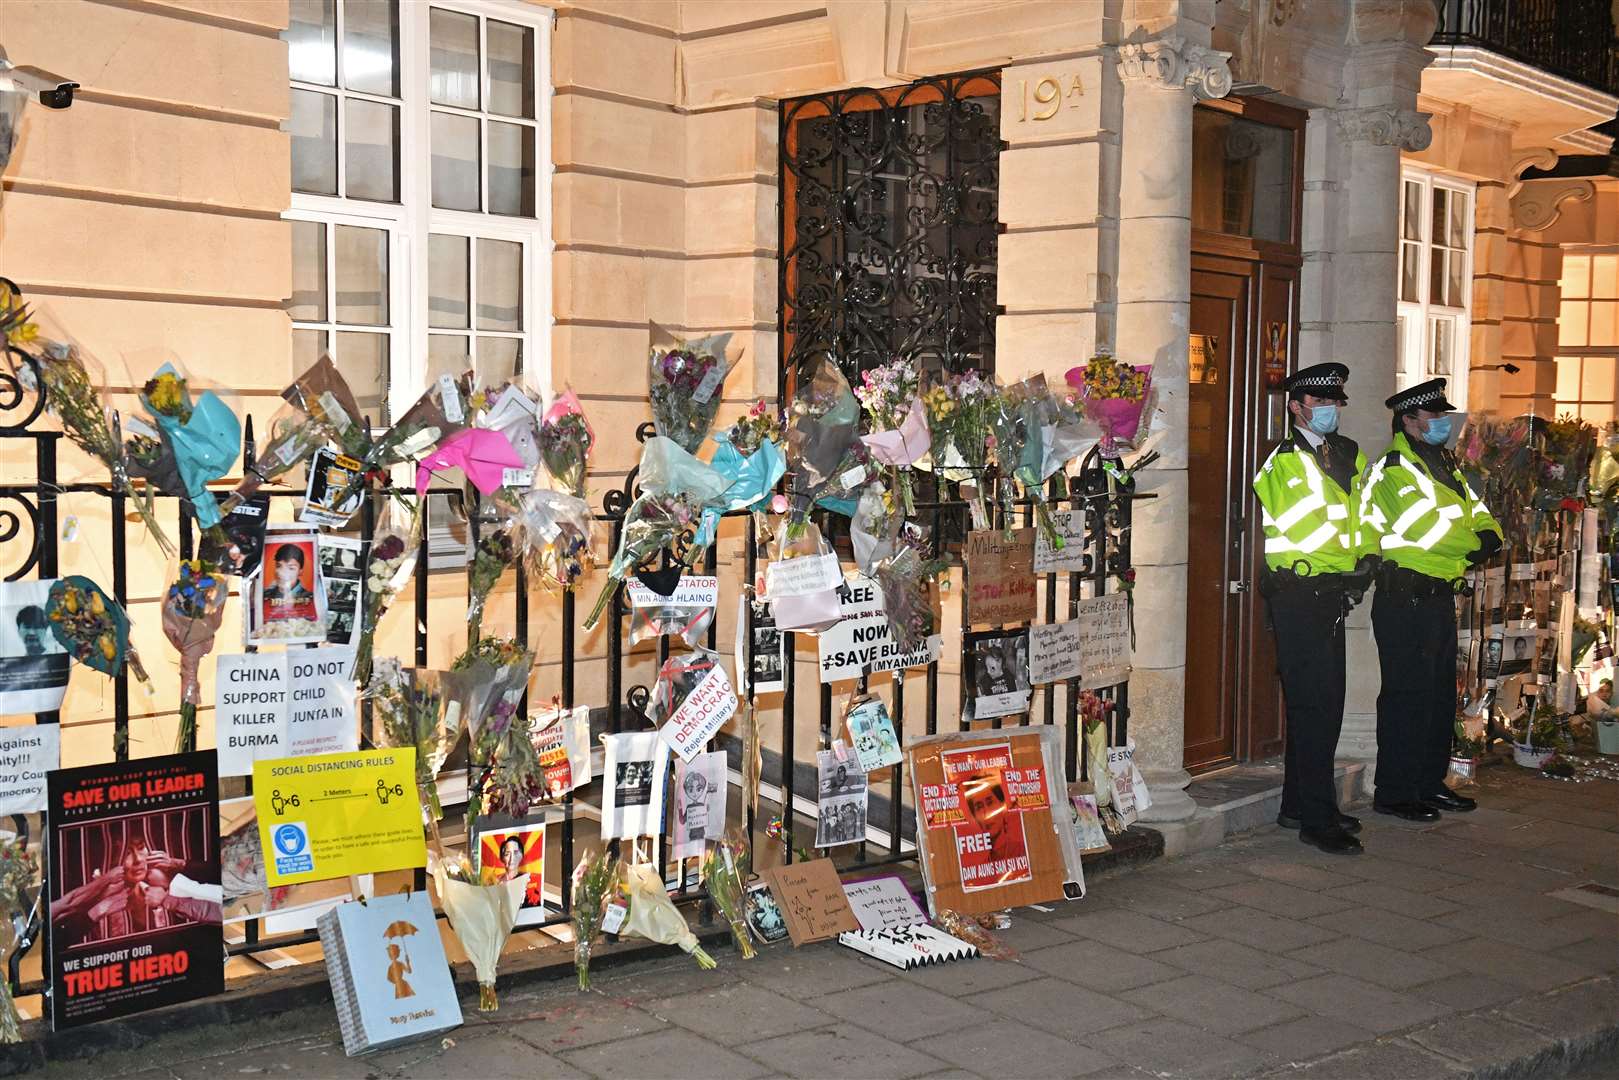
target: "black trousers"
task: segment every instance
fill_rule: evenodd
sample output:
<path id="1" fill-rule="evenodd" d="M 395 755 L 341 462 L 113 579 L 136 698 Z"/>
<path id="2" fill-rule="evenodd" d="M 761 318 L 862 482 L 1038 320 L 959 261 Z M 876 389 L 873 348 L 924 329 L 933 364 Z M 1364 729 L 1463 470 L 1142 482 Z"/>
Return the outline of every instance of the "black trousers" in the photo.
<path id="1" fill-rule="evenodd" d="M 1342 726 L 1346 680 L 1343 585 L 1335 576 L 1273 581 L 1265 591 L 1276 642 L 1277 664 L 1286 703 L 1285 767 L 1281 814 L 1299 819 L 1304 827 L 1323 828 L 1335 823 L 1338 813 L 1334 775 L 1335 754 Z"/>
<path id="2" fill-rule="evenodd" d="M 1457 703 L 1456 676 L 1457 653 L 1455 596 L 1446 582 L 1407 572 L 1381 575 L 1373 604 L 1372 620 L 1380 659 L 1382 685 L 1377 704 L 1377 768 L 1375 782 L 1376 801 L 1389 804 L 1414 801 L 1441 792 L 1448 767 Z"/>

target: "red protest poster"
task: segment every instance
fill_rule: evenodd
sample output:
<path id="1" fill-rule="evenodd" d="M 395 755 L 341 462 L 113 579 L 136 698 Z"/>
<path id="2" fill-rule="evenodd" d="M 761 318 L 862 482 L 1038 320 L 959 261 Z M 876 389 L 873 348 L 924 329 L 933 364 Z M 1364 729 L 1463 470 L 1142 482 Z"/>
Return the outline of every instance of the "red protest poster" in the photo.
<path id="1" fill-rule="evenodd" d="M 959 821 L 954 827 L 956 852 L 962 889 L 971 891 L 1033 880 L 1021 808 L 1010 793 L 1007 774 L 1015 771 L 1009 744 L 1002 743 L 992 746 L 951 751 L 939 755 L 946 780 L 958 791 Z"/>

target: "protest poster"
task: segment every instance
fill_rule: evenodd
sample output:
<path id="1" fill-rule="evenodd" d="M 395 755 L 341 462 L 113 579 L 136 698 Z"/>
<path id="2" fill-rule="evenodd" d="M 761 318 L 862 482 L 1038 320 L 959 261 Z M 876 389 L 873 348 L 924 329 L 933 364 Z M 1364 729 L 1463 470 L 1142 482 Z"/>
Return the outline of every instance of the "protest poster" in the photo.
<path id="1" fill-rule="evenodd" d="M 354 647 L 326 647 L 285 653 L 289 676 L 287 739 L 287 756 L 343 753 L 357 750 L 359 734 L 355 710 L 355 685 L 350 676 L 356 652 Z"/>
<path id="2" fill-rule="evenodd" d="M 219 826 L 224 917 L 226 925 L 263 917 L 265 935 L 313 929 L 320 914 L 337 904 L 353 898 L 350 877 L 311 881 L 272 889 L 267 885 L 255 800 L 251 796 L 220 801 Z M 362 893 L 370 895 L 372 875 L 361 875 L 358 880 Z"/>
<path id="3" fill-rule="evenodd" d="M 659 730 L 658 734 L 683 761 L 690 761 L 737 711 L 738 705 L 736 694 L 727 677 L 722 663 L 715 662 Z"/>
<path id="4" fill-rule="evenodd" d="M 1032 690 L 1029 674 L 1029 629 L 1024 629 L 970 633 L 965 636 L 965 653 L 972 696 L 970 719 L 977 720 L 1021 714 L 1029 709 Z"/>
<path id="5" fill-rule="evenodd" d="M 220 567 L 227 573 L 244 577 L 254 573 L 260 565 L 269 510 L 270 495 L 260 493 L 244 501 L 222 516 L 218 530 L 204 530 L 199 539 L 199 557 Z M 216 492 L 215 499 L 221 503 L 229 496 Z"/>
<path id="6" fill-rule="evenodd" d="M 214 751 L 197 752 L 57 770 L 48 774 L 47 832 L 50 951 L 48 969 L 52 1029 L 57 1031 L 222 993 L 224 985 L 221 870 L 218 849 L 218 782 Z"/>
<path id="7" fill-rule="evenodd" d="M 926 921 L 926 916 L 903 879 L 897 875 L 885 875 L 851 882 L 844 882 L 842 886 L 846 898 L 862 930 L 869 931 L 912 925 Z"/>
<path id="8" fill-rule="evenodd" d="M 323 534 L 319 537 L 318 550 L 321 584 L 325 591 L 326 607 L 326 642 L 335 645 L 350 645 L 356 642 L 363 609 L 365 543 L 357 539 Z"/>
<path id="9" fill-rule="evenodd" d="M 359 460 L 339 453 L 327 447 L 317 449 L 308 463 L 305 499 L 299 517 L 301 523 L 312 526 L 338 528 L 344 527 L 359 507 L 363 492 L 353 486 L 365 466 Z M 338 506 L 337 500 L 345 490 L 352 493 Z"/>
<path id="10" fill-rule="evenodd" d="M 0 728 L 0 815 L 29 814 L 45 811 L 47 800 L 47 774 L 60 766 L 60 728 L 57 723 Z"/>
<path id="11" fill-rule="evenodd" d="M 631 616 L 629 643 L 665 636 L 679 637 L 692 647 L 702 643 L 714 621 L 719 597 L 719 585 L 717 576 L 686 575 L 681 577 L 670 594 L 663 596 L 635 577 L 626 581 L 625 588 Z"/>
<path id="12" fill-rule="evenodd" d="M 589 706 L 578 706 L 569 711 L 558 708 L 531 715 L 532 742 L 544 774 L 544 786 L 548 798 L 560 798 L 568 792 L 590 783 L 592 779 L 589 740 Z"/>
<path id="13" fill-rule="evenodd" d="M 726 819 L 726 799 L 728 791 L 728 760 L 724 750 L 697 754 L 689 762 L 677 761 L 675 777 L 675 815 L 671 857 L 677 860 L 703 856 L 709 841 L 718 839 L 724 835 Z"/>
<path id="14" fill-rule="evenodd" d="M 858 678 L 862 675 L 922 666 L 938 660 L 942 649 L 942 638 L 937 634 L 930 636 L 922 647 L 910 652 L 903 652 L 893 640 L 880 588 L 874 580 L 862 574 L 854 573 L 848 576 L 839 594 L 839 621 L 823 632 L 817 638 L 821 683 Z"/>
<path id="15" fill-rule="evenodd" d="M 843 932 L 860 928 L 845 896 L 836 868 L 830 859 L 820 858 L 769 868 L 761 873 L 771 889 L 795 947 L 832 938 Z"/>
<path id="16" fill-rule="evenodd" d="M 250 775 L 255 761 L 310 754 L 351 752 L 359 748 L 353 684 L 348 677 L 356 650 L 350 647 L 331 647 L 293 652 L 220 655 L 216 669 L 216 737 L 222 776 Z"/>
<path id="17" fill-rule="evenodd" d="M 1084 522 L 1085 514 L 1083 510 L 1060 510 L 1053 509 L 1049 514 L 1057 533 L 1064 540 L 1061 548 L 1055 547 L 1042 531 L 1037 532 L 1033 566 L 1035 574 L 1062 572 L 1081 573 L 1087 571 Z"/>
<path id="18" fill-rule="evenodd" d="M 1056 727 L 1041 725 L 1027 728 L 921 736 L 906 747 L 915 801 L 920 811 L 919 842 L 930 914 L 949 908 L 965 914 L 980 914 L 1009 907 L 1084 896 L 1083 874 L 1073 818 L 1062 782 L 1061 734 Z"/>
<path id="19" fill-rule="evenodd" d="M 1029 680 L 1034 686 L 1082 677 L 1082 626 L 1077 620 L 1067 622 L 1035 624 L 1030 627 L 1029 648 Z"/>
<path id="20" fill-rule="evenodd" d="M 259 571 L 253 577 L 245 610 L 246 624 L 245 642 L 249 644 L 311 644 L 325 641 L 324 600 L 316 582 L 318 534 L 307 527 L 291 527 L 268 530 Z"/>
<path id="21" fill-rule="evenodd" d="M 0 716 L 50 712 L 59 709 L 69 682 L 70 657 L 50 629 L 46 614 L 50 591 L 56 579 L 0 582 Z"/>
<path id="22" fill-rule="evenodd" d="M 967 622 L 973 625 L 998 625 L 1033 621 L 1037 611 L 1036 583 L 1033 564 L 1036 529 L 1025 528 L 1010 531 L 995 529 L 969 531 L 966 544 Z"/>
<path id="23" fill-rule="evenodd" d="M 1133 809 L 1138 813 L 1151 807 L 1152 801 L 1145 779 L 1135 761 L 1136 745 L 1132 737 L 1122 746 L 1113 746 L 1108 748 L 1108 761 L 1109 775 L 1116 788 L 1123 783 L 1131 788 Z"/>
<path id="24" fill-rule="evenodd" d="M 546 828 L 544 822 L 499 822 L 495 820 L 479 819 L 477 854 L 479 879 L 482 884 L 489 885 L 521 880 L 526 884 L 515 922 L 516 927 L 534 925 L 544 922 L 544 876 Z"/>
<path id="25" fill-rule="evenodd" d="M 846 712 L 845 721 L 861 770 L 868 773 L 898 764 L 902 756 L 894 726 L 885 704 L 874 696 L 867 695 L 853 699 Z"/>
<path id="26" fill-rule="evenodd" d="M 270 888 L 307 881 L 426 866 L 426 850 L 415 778 L 415 748 L 403 748 L 255 761 L 252 772 L 261 843 L 266 856 L 266 880 Z"/>
<path id="27" fill-rule="evenodd" d="M 603 734 L 602 739 L 605 748 L 601 837 L 605 839 L 630 839 L 659 834 L 662 829 L 663 796 L 669 757 L 668 746 L 657 732 Z"/>
<path id="28" fill-rule="evenodd" d="M 785 667 L 784 638 L 776 623 L 773 605 L 768 600 L 755 600 L 745 590 L 739 597 L 734 651 L 743 695 L 749 697 L 756 694 L 782 691 L 785 687 L 784 676 Z"/>
<path id="29" fill-rule="evenodd" d="M 816 848 L 824 848 L 865 841 L 867 833 L 867 779 L 856 758 L 840 742 L 835 749 L 817 752 L 818 792 Z"/>
<path id="30" fill-rule="evenodd" d="M 1122 593 L 1111 593 L 1092 598 L 1079 600 L 1073 621 L 1080 626 L 1080 689 L 1094 689 L 1127 681 L 1131 671 L 1131 643 L 1129 597 Z"/>

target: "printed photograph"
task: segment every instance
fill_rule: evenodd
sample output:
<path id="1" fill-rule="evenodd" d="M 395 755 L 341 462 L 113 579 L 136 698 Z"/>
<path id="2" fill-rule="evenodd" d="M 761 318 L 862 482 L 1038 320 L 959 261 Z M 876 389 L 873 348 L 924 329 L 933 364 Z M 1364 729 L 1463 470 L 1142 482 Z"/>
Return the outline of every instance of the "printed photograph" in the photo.
<path id="1" fill-rule="evenodd" d="M 773 605 L 767 601 L 752 600 L 752 631 L 749 654 L 750 684 L 755 692 L 775 692 L 784 688 L 783 637 L 775 622 Z"/>
<path id="2" fill-rule="evenodd" d="M 647 760 L 618 761 L 616 768 L 615 787 L 615 802 L 620 808 L 651 805 L 652 799 L 654 762 Z"/>
<path id="3" fill-rule="evenodd" d="M 1514 631 L 1509 630 L 1506 634 L 1502 647 L 1500 672 L 1503 676 L 1528 673 L 1534 668 L 1539 640 L 1538 630 Z"/>
<path id="4" fill-rule="evenodd" d="M 267 534 L 260 572 L 253 578 L 249 643 L 305 643 L 326 641 L 327 629 L 324 623 L 325 603 L 317 584 L 317 535 L 309 530 L 287 531 L 272 530 Z"/>
<path id="5" fill-rule="evenodd" d="M 544 921 L 544 907 L 545 823 L 506 825 L 479 831 L 478 852 L 480 878 L 485 885 L 521 880 L 526 882 L 524 896 L 517 916 L 517 926 L 528 925 Z"/>
<path id="6" fill-rule="evenodd" d="M 1021 812 L 1007 790 L 1004 773 L 1013 766 L 1010 746 L 1004 745 L 949 751 L 941 754 L 946 779 L 957 786 L 963 820 L 955 826 L 957 853 L 963 890 L 970 891 L 1033 880 Z"/>
<path id="7" fill-rule="evenodd" d="M 818 820 L 815 846 L 821 848 L 859 842 L 866 839 L 867 819 L 867 779 L 852 756 L 846 761 L 839 761 L 834 750 L 823 750 L 818 753 Z"/>
<path id="8" fill-rule="evenodd" d="M 751 932 L 763 944 L 773 944 L 789 937 L 785 918 L 767 883 L 763 881 L 756 881 L 746 886 L 744 892 L 744 917 Z"/>
<path id="9" fill-rule="evenodd" d="M 51 631 L 46 611 L 52 580 L 0 582 L 0 716 L 53 711 L 60 707 L 69 679 L 70 657 Z"/>
<path id="10" fill-rule="evenodd" d="M 1031 690 L 1028 662 L 1029 630 L 1025 628 L 1011 631 L 993 631 L 967 635 L 967 659 L 970 669 L 970 684 L 973 688 L 972 719 L 983 719 L 1020 714 L 1028 709 Z"/>
<path id="11" fill-rule="evenodd" d="M 259 565 L 263 548 L 269 504 L 269 495 L 256 495 L 223 516 L 220 523 L 220 532 L 217 536 L 212 530 L 203 532 L 199 541 L 199 557 L 220 565 L 230 573 L 240 576 L 251 574 Z M 226 497 L 221 494 L 215 497 L 222 500 Z"/>

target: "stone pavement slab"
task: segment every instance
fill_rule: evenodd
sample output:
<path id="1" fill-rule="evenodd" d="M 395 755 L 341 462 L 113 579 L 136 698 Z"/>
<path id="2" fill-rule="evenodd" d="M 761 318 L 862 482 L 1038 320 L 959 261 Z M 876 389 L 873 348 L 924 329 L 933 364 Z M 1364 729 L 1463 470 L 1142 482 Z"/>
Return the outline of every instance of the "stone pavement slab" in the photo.
<path id="1" fill-rule="evenodd" d="M 1113 947 L 1097 941 L 1075 941 L 1025 954 L 1022 959 L 1026 966 L 1094 990 L 1113 993 L 1177 977 L 1183 974 L 1181 970 L 1130 950 Z"/>
<path id="2" fill-rule="evenodd" d="M 1272 988 L 1265 992 L 1304 1011 L 1333 1017 L 1380 1034 L 1401 1030 L 1434 1018 L 1447 1011 L 1444 1007 L 1406 994 L 1401 994 L 1349 976 L 1328 974 Z"/>
<path id="3" fill-rule="evenodd" d="M 1139 953 L 1151 953 L 1204 940 L 1202 936 L 1183 924 L 1156 918 L 1128 908 L 1112 908 L 1092 911 L 1057 920 L 1052 925 L 1057 928 L 1084 938 L 1115 944 L 1126 944 Z"/>
<path id="4" fill-rule="evenodd" d="M 1316 1016 L 1306 1016 L 1242 1034 L 1237 1041 L 1266 1051 L 1282 1061 L 1301 1062 L 1315 1059 L 1347 1046 L 1372 1040 L 1373 1033 L 1339 1020 Z"/>
<path id="5" fill-rule="evenodd" d="M 1156 1075 L 1196 1080 L 1252 1075 L 1275 1063 L 1276 1058 L 1263 1049 L 1211 1034 L 1191 1025 L 1172 1019 L 1158 1018 L 1118 1027 L 1089 1036 L 1086 1041 L 1123 1062 L 1132 1064 Z"/>
<path id="6" fill-rule="evenodd" d="M 697 1035 L 676 1028 L 566 1052 L 560 1055 L 564 1061 L 591 1076 L 603 1078 L 640 1078 L 652 1075 L 677 1080 L 706 1080 L 712 1078 L 747 1080 L 770 1073 L 770 1069 L 756 1060 L 740 1055 Z M 476 1076 L 470 1072 L 461 1075 Z"/>
<path id="7" fill-rule="evenodd" d="M 1298 950 L 1292 957 L 1340 974 L 1350 975 L 1392 989 L 1401 990 L 1458 974 L 1460 969 L 1443 961 L 1444 947 L 1419 954 L 1397 950 L 1355 938 L 1345 938 Z"/>
<path id="8" fill-rule="evenodd" d="M 933 1056 L 852 1025 L 845 1024 L 810 1032 L 801 1032 L 741 1047 L 749 1056 L 767 1066 L 774 1075 L 809 1078 L 844 1077 L 866 1077 L 898 1080 L 937 1073 L 948 1068 L 947 1063 Z"/>
<path id="9" fill-rule="evenodd" d="M 1123 997 L 1150 1011 L 1183 1020 L 1205 1030 L 1224 1035 L 1238 1034 L 1299 1016 L 1304 1010 L 1276 998 L 1237 988 L 1204 976 L 1188 975 L 1183 978 L 1126 992 Z"/>
<path id="10" fill-rule="evenodd" d="M 1119 1064 L 1113 1057 L 1095 1048 L 1011 1021 L 999 1021 L 962 1029 L 926 1041 L 926 1053 L 969 1069 L 976 1069 L 1003 1078 L 1047 1076 L 1055 1063 L 1063 1063 L 1068 1076 L 1085 1076 Z"/>
<path id="11" fill-rule="evenodd" d="M 1196 974 L 1206 975 L 1245 989 L 1261 989 L 1319 973 L 1319 969 L 1311 964 L 1271 951 L 1265 951 L 1225 939 L 1212 939 L 1169 950 L 1157 958 Z M 1310 955 L 1307 948 L 1301 954 Z"/>

